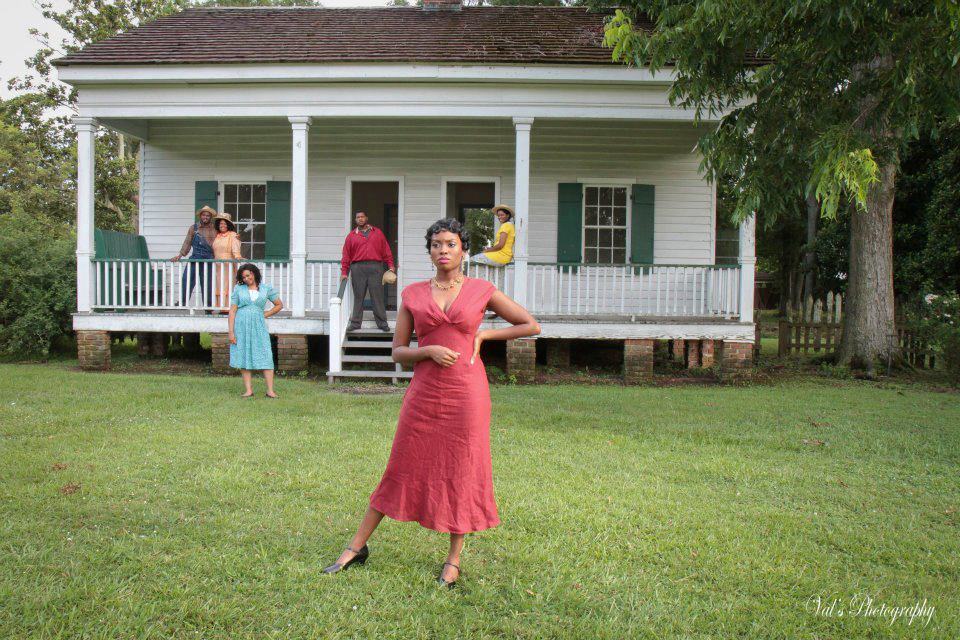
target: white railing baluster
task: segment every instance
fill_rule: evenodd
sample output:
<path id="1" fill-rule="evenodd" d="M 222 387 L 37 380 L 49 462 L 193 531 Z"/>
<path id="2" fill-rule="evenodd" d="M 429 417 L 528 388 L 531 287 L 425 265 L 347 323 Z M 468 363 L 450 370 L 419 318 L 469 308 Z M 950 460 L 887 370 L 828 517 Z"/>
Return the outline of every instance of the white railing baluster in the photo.
<path id="1" fill-rule="evenodd" d="M 531 307 L 534 311 L 538 310 L 537 303 L 537 296 L 535 271 L 535 267 L 532 269 L 528 269 L 527 284 L 529 299 L 531 302 Z"/>
<path id="2" fill-rule="evenodd" d="M 120 270 L 121 274 L 120 281 L 120 291 L 121 295 L 120 300 L 120 306 L 125 307 L 130 307 L 131 286 L 128 286 L 128 280 L 132 280 L 132 277 L 128 279 L 127 272 L 130 267 L 132 267 L 132 263 L 122 261 L 120 264 Z"/>
<path id="3" fill-rule="evenodd" d="M 651 268 L 656 270 L 656 292 L 655 296 L 656 302 L 656 314 L 659 315 L 661 314 L 661 274 L 662 268 Z"/>
<path id="4" fill-rule="evenodd" d="M 699 306 L 701 316 L 705 315 L 705 302 L 706 280 L 706 276 L 708 272 L 708 268 L 701 269 L 700 303 L 700 308 Z"/>

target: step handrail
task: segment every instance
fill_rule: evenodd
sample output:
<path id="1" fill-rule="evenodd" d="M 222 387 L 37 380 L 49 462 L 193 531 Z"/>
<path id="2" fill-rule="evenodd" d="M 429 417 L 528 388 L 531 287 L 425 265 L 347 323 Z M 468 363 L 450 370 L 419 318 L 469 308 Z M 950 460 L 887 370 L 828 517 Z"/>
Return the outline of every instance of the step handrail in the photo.
<path id="1" fill-rule="evenodd" d="M 341 279 L 337 296 L 331 298 L 329 306 L 329 373 L 335 374 L 343 371 L 343 347 L 346 337 L 349 318 L 353 305 L 353 292 L 348 278 Z"/>

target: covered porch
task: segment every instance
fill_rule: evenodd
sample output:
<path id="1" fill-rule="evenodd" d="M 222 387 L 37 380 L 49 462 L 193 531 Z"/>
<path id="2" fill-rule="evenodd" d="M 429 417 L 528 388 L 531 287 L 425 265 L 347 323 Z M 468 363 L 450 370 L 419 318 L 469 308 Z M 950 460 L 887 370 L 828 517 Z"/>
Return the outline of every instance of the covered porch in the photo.
<path id="1" fill-rule="evenodd" d="M 485 184 L 496 197 L 516 207 L 514 261 L 503 269 L 467 263 L 467 275 L 491 281 L 537 316 L 546 339 L 679 340 L 752 343 L 754 334 L 752 307 L 754 263 L 752 219 L 740 228 L 737 260 L 717 264 L 714 192 L 696 172 L 697 157 L 689 151 L 697 133 L 690 121 L 562 116 L 400 117 L 377 114 L 365 118 L 311 115 L 264 118 L 231 116 L 119 117 L 113 105 L 110 117 L 77 117 L 79 166 L 76 330 L 85 332 L 226 333 L 226 318 L 217 313 L 224 306 L 197 284 L 230 280 L 237 263 L 170 259 L 199 205 L 208 204 L 221 212 L 235 206 L 232 185 L 262 185 L 265 195 L 259 204 L 273 223 L 250 237 L 251 247 L 264 242 L 252 259 L 283 298 L 285 310 L 269 320 L 270 331 L 293 342 L 317 334 L 329 341 L 329 373 L 349 371 L 346 318 L 352 305 L 349 286 L 341 292 L 339 250 L 356 206 L 353 186 L 359 183 L 396 184 L 395 245 L 399 287 L 430 277 L 422 232 L 436 218 L 456 215 L 451 184 Z M 93 139 L 98 126 L 105 126 L 142 140 L 140 232 L 149 247 L 149 255 L 135 258 L 98 257 L 94 241 Z M 628 194 L 621 230 L 593 230 L 603 204 L 590 201 L 603 191 Z M 487 327 L 501 322 L 490 316 Z"/>

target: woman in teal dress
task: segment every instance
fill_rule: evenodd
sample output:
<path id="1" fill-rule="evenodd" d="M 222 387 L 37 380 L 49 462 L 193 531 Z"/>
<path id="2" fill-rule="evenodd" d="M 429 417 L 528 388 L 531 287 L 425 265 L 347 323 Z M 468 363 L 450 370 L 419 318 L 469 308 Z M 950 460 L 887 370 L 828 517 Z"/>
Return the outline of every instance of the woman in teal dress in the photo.
<path id="1" fill-rule="evenodd" d="M 269 335 L 265 319 L 279 312 L 284 307 L 276 291 L 268 284 L 261 282 L 262 278 L 259 269 L 254 264 L 243 264 L 237 271 L 237 285 L 232 292 L 229 314 L 230 367 L 241 369 L 245 390 L 243 397 L 252 397 L 252 370 L 263 370 L 267 388 L 267 397 L 274 398 L 278 397 L 273 388 L 274 376 L 274 363 Z M 273 303 L 273 307 L 265 311 L 267 299 Z"/>

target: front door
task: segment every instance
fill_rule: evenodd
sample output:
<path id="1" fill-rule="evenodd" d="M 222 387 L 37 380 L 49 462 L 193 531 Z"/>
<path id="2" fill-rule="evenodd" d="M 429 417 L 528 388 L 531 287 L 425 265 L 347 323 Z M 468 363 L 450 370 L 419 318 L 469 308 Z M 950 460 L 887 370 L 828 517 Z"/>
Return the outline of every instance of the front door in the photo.
<path id="1" fill-rule="evenodd" d="M 399 202 L 399 181 L 351 181 L 350 216 L 352 226 L 355 213 L 362 211 L 366 213 L 371 224 L 383 231 L 390 245 L 396 265 L 398 258 L 398 240 L 399 222 L 398 218 Z M 387 310 L 397 310 L 397 285 L 386 285 L 385 290 L 386 304 Z M 365 301 L 365 308 L 369 308 L 370 303 L 369 298 Z"/>

